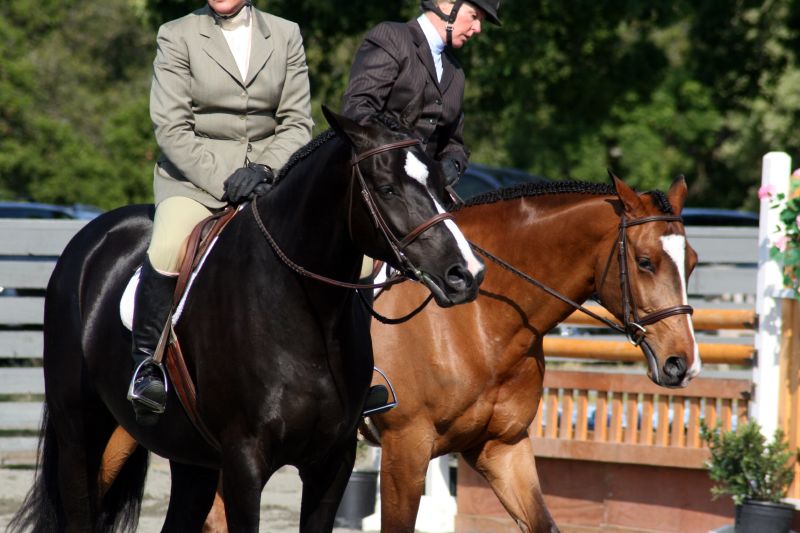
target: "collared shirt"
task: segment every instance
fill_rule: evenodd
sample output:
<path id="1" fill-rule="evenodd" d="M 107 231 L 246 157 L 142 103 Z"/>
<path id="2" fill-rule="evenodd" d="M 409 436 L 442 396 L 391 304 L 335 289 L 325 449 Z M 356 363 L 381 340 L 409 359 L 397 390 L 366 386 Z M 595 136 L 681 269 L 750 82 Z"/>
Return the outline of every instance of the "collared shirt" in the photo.
<path id="1" fill-rule="evenodd" d="M 221 29 L 243 79 L 245 81 L 248 70 L 251 44 L 252 26 L 252 18 L 249 6 L 245 6 L 235 17 L 228 19 L 218 19 Z"/>
<path id="2" fill-rule="evenodd" d="M 424 12 L 417 20 L 425 36 L 430 47 L 436 70 L 438 81 L 441 81 L 443 71 L 442 56 L 445 46 L 444 42 L 433 24 L 428 18 Z"/>

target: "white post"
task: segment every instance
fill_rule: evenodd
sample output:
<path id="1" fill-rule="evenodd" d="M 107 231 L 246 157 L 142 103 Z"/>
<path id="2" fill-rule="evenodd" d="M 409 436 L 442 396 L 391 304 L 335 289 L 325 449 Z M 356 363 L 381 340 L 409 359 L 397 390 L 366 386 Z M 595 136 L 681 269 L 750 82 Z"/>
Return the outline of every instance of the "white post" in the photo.
<path id="1" fill-rule="evenodd" d="M 450 455 L 444 455 L 430 461 L 426 478 L 425 493 L 422 498 L 417 516 L 416 527 L 418 531 L 431 533 L 450 532 L 455 530 L 456 500 L 450 493 Z"/>
<path id="2" fill-rule="evenodd" d="M 430 461 L 426 477 L 425 488 L 425 493 L 422 497 L 417 515 L 415 530 L 428 533 L 440 533 L 455 531 L 456 499 L 450 493 L 450 473 L 449 469 L 450 455 L 446 455 Z M 382 502 L 377 498 L 375 513 L 363 519 L 361 528 L 365 531 L 377 531 L 381 529 L 380 516 L 380 507 Z"/>
<path id="3" fill-rule="evenodd" d="M 755 340 L 755 345 L 757 352 L 757 362 L 753 369 L 753 381 L 755 385 L 755 396 L 751 406 L 751 414 L 761 426 L 763 435 L 771 438 L 778 426 L 778 406 L 780 385 L 779 376 L 779 362 L 782 320 L 781 298 L 784 294 L 782 277 L 783 265 L 769 259 L 769 251 L 777 236 L 776 229 L 779 225 L 779 209 L 770 209 L 771 199 L 763 198 L 760 205 L 759 240 L 756 304 L 759 326 Z M 791 158 L 784 152 L 770 152 L 763 157 L 762 170 L 762 187 L 771 186 L 775 193 L 788 194 L 791 169 Z"/>

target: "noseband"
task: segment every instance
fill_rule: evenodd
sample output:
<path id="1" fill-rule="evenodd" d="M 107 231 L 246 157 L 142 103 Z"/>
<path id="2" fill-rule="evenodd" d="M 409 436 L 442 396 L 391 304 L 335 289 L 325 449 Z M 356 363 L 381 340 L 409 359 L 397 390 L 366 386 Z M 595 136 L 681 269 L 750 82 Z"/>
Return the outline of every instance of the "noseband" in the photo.
<path id="1" fill-rule="evenodd" d="M 449 219 L 453 219 L 453 214 L 445 212 L 435 215 L 412 230 L 402 239 L 397 238 L 382 216 L 368 187 L 359 167 L 361 161 L 377 154 L 401 148 L 417 145 L 421 142 L 415 138 L 383 145 L 353 156 L 351 160 L 352 171 L 350 185 L 352 191 L 353 182 L 357 179 L 361 188 L 361 194 L 376 227 L 380 230 L 401 267 L 401 275 L 389 279 L 381 283 L 365 284 L 351 283 L 332 279 L 309 271 L 292 261 L 281 249 L 264 224 L 257 209 L 257 196 L 251 201 L 251 209 L 258 227 L 278 257 L 291 269 L 299 274 L 334 286 L 357 289 L 380 288 L 400 282 L 408 278 L 422 282 L 425 274 L 408 259 L 404 252 L 407 247 L 432 226 Z M 350 194 L 350 203 L 348 215 L 348 228 L 352 241 L 352 233 L 350 221 L 352 217 L 352 194 Z"/>

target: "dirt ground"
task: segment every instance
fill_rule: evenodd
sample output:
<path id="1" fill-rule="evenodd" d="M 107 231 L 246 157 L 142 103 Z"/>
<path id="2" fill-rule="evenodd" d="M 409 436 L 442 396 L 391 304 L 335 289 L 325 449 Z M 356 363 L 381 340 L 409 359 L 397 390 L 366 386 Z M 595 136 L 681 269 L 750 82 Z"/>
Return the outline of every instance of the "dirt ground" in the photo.
<path id="1" fill-rule="evenodd" d="M 261 513 L 261 531 L 273 533 L 289 533 L 298 531 L 301 484 L 295 469 L 285 466 L 275 474 L 267 485 L 262 496 Z M 137 533 L 159 533 L 166 512 L 170 478 L 168 462 L 153 455 L 147 478 L 140 522 Z M 34 475 L 33 467 L 29 465 L 10 467 L 0 467 L 0 531 L 4 531 L 13 514 L 19 507 L 32 482 Z M 335 528 L 333 533 L 350 533 L 357 530 Z"/>

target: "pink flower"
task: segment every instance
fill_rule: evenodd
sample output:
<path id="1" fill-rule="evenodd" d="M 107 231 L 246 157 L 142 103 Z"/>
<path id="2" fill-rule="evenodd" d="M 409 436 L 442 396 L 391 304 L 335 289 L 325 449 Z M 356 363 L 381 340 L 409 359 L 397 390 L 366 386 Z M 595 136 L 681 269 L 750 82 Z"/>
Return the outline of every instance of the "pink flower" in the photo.
<path id="1" fill-rule="evenodd" d="M 798 215 L 795 220 L 795 222 L 798 228 L 800 228 L 800 215 Z"/>
<path id="2" fill-rule="evenodd" d="M 761 200 L 767 199 L 771 199 L 775 196 L 776 192 L 775 186 L 772 184 L 766 184 L 768 185 L 763 185 L 759 188 L 758 193 L 758 198 Z"/>
<path id="3" fill-rule="evenodd" d="M 796 169 L 792 172 L 791 177 L 795 179 L 800 179 L 800 168 L 799 168 L 797 169 Z"/>
<path id="4" fill-rule="evenodd" d="M 790 239 L 787 235 L 781 235 L 777 240 L 774 245 L 783 253 L 786 249 L 788 242 L 789 244 Z"/>

